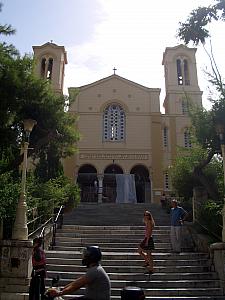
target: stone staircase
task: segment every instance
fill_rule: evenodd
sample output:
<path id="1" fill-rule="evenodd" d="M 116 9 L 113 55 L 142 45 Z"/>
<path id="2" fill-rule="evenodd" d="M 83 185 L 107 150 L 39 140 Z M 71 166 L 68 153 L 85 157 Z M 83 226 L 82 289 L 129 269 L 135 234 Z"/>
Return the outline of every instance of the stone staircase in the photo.
<path id="1" fill-rule="evenodd" d="M 169 237 L 169 215 L 164 212 L 159 206 L 150 204 L 138 204 L 134 205 L 124 204 L 87 204 L 85 205 L 80 205 L 76 210 L 69 214 L 65 215 L 63 228 L 57 231 L 56 244 L 55 249 L 47 252 L 47 266 L 48 274 L 47 285 L 51 285 L 51 278 L 59 274 L 60 278 L 59 286 L 64 286 L 76 278 L 85 273 L 85 268 L 81 264 L 82 250 L 84 246 L 91 245 L 99 245 L 103 255 L 102 264 L 109 276 L 111 280 L 112 289 L 111 294 L 111 300 L 120 299 L 120 293 L 122 288 L 126 286 L 137 286 L 142 288 L 145 293 L 146 299 L 173 299 L 179 300 L 184 299 L 193 300 L 199 299 L 204 300 L 211 299 L 220 300 L 225 298 L 222 294 L 218 278 L 216 273 L 210 271 L 208 258 L 208 254 L 189 252 L 177 254 L 171 253 L 171 247 Z M 146 209 L 150 210 L 155 218 L 156 224 L 153 234 L 156 248 L 153 254 L 155 269 L 155 273 L 150 276 L 144 274 L 143 261 L 137 253 L 137 245 L 143 237 L 144 230 L 143 221 L 143 213 Z M 75 295 L 82 295 L 85 289 L 80 289 Z M 65 300 L 72 298 L 72 295 L 64 296 Z"/>

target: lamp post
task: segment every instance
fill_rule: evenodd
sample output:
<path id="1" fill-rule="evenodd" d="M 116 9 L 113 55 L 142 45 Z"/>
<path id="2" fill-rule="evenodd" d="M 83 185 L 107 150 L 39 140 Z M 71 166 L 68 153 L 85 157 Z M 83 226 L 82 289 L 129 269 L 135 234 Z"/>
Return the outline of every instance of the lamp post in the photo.
<path id="1" fill-rule="evenodd" d="M 31 132 L 33 128 L 37 123 L 35 120 L 29 119 L 27 119 L 23 121 L 24 129 L 26 135 L 26 139 L 24 143 L 23 154 L 24 154 L 23 161 L 22 173 L 21 188 L 20 196 L 17 207 L 15 221 L 12 234 L 12 239 L 21 240 L 28 240 L 28 235 L 27 218 L 27 214 L 26 193 L 26 182 L 27 160 L 27 155 L 29 143 L 29 137 Z"/>
<path id="2" fill-rule="evenodd" d="M 221 149 L 223 160 L 223 167 L 224 185 L 224 194 L 225 192 L 225 126 L 222 124 L 217 124 L 216 129 L 217 133 L 219 137 Z M 225 193 L 224 195 L 224 203 L 222 211 L 223 223 L 222 237 L 222 241 L 225 242 Z"/>

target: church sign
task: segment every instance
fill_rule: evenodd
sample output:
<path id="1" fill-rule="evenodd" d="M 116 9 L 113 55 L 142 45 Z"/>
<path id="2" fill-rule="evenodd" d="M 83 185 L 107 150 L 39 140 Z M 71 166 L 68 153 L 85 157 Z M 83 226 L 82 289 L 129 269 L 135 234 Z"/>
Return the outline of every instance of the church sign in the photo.
<path id="1" fill-rule="evenodd" d="M 149 154 L 122 154 L 116 153 L 118 154 L 114 154 L 92 153 L 80 153 L 79 158 L 81 159 L 85 159 L 102 160 L 148 160 L 149 158 Z"/>

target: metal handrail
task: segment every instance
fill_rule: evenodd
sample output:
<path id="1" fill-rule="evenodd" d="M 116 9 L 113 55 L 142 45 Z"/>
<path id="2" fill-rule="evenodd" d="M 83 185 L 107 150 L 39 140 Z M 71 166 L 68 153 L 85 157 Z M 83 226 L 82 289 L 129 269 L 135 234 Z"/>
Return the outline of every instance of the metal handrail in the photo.
<path id="1" fill-rule="evenodd" d="M 45 228 L 47 224 L 51 221 L 52 221 L 53 217 L 51 217 L 51 218 L 47 220 L 44 224 L 41 225 L 28 235 L 29 239 L 31 237 L 41 230 L 41 232 L 39 236 L 41 236 L 41 234 L 43 230 L 44 226 Z M 28 224 L 31 223 L 30 221 Z"/>
<path id="2" fill-rule="evenodd" d="M 56 217 L 54 221 L 54 223 L 57 223 L 62 211 L 64 207 L 63 205 L 61 206 L 60 207 Z"/>
<path id="3" fill-rule="evenodd" d="M 53 216 L 46 221 L 45 223 L 40 226 L 34 231 L 27 236 L 30 238 L 39 232 L 41 233 L 37 235 L 40 237 L 42 237 L 43 241 L 43 249 L 45 245 L 45 236 L 46 236 L 45 232 L 47 228 L 50 228 L 50 234 L 52 231 L 52 240 L 50 244 L 50 245 L 52 249 L 55 245 L 56 232 L 57 228 L 61 228 L 62 227 L 63 219 L 63 213 L 64 205 L 60 206 L 59 210 L 57 213 L 56 217 Z"/>
<path id="4" fill-rule="evenodd" d="M 33 223 L 39 219 L 40 219 L 44 216 L 42 215 L 40 216 L 39 216 L 28 222 L 27 221 L 27 225 L 29 225 Z"/>
<path id="5" fill-rule="evenodd" d="M 222 241 L 222 238 L 216 234 L 212 232 L 206 227 L 198 221 L 196 220 L 195 221 L 197 224 L 198 222 L 198 226 L 199 225 L 211 235 L 213 236 L 220 241 Z"/>
<path id="6" fill-rule="evenodd" d="M 62 206 L 64 205 L 60 206 L 59 210 L 55 219 L 53 223 L 52 230 L 53 228 L 52 240 L 51 245 L 51 249 L 53 249 L 56 244 L 56 232 L 57 228 L 62 228 L 63 220 L 63 212 L 64 206 Z"/>

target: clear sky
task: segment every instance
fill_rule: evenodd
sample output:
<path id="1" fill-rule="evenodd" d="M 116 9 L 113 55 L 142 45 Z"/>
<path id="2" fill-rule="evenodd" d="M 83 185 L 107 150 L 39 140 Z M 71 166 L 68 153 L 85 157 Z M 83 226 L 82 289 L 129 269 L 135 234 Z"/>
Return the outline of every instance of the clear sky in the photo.
<path id="1" fill-rule="evenodd" d="M 118 75 L 151 88 L 161 88 L 161 104 L 164 99 L 164 76 L 162 62 L 163 53 L 166 47 L 171 47 L 181 43 L 176 37 L 179 22 L 185 20 L 191 10 L 200 5 L 206 5 L 213 2 L 208 0 L 166 0 L 162 1 L 140 0 L 32 0 L 0 0 L 4 4 L 0 16 L 0 24 L 11 24 L 17 31 L 15 35 L 3 40 L 14 44 L 21 54 L 32 53 L 32 45 L 41 45 L 52 40 L 56 44 L 65 46 L 68 57 L 68 64 L 65 71 L 65 93 L 67 93 L 67 88 L 73 86 L 79 86 L 93 82 L 113 74 L 113 68 L 116 67 Z M 224 44 L 225 23 L 211 25 L 212 34 L 212 40 L 216 58 L 221 68 L 225 70 Z M 204 91 L 203 106 L 209 107 L 207 100 L 208 93 L 207 88 L 208 84 L 203 71 L 210 62 L 201 47 L 197 51 L 198 74 L 200 88 Z"/>

